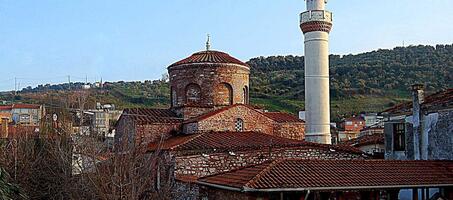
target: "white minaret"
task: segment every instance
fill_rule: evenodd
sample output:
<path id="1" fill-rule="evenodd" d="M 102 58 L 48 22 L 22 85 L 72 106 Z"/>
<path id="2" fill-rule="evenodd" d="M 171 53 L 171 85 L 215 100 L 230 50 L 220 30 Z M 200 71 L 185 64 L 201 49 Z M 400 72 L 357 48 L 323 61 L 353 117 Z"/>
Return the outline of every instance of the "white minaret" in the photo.
<path id="1" fill-rule="evenodd" d="M 308 11 L 301 13 L 300 26 L 305 38 L 305 100 L 306 120 L 305 137 L 307 141 L 327 144 L 331 144 L 330 127 L 330 110 L 329 87 L 329 35 L 332 25 L 332 13 L 325 10 L 325 5 L 328 0 L 306 0 L 307 8 Z"/>

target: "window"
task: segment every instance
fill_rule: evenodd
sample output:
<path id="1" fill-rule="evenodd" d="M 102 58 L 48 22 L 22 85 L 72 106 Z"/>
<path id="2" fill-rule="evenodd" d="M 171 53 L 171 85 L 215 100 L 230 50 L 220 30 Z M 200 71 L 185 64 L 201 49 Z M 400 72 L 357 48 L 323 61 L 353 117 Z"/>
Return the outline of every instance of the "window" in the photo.
<path id="1" fill-rule="evenodd" d="M 249 104 L 249 99 L 248 95 L 249 95 L 248 87 L 246 86 L 244 86 L 243 91 L 243 98 L 244 102 L 242 103 L 247 104 Z"/>
<path id="2" fill-rule="evenodd" d="M 199 103 L 199 102 L 201 99 L 201 87 L 199 85 L 195 84 L 191 83 L 193 84 L 189 84 L 186 88 L 186 103 L 190 104 L 194 104 Z"/>
<path id="3" fill-rule="evenodd" d="M 244 121 L 242 119 L 238 118 L 237 120 L 236 118 L 235 127 L 236 131 L 239 131 L 237 132 L 243 131 L 244 127 Z"/>
<path id="4" fill-rule="evenodd" d="M 177 106 L 177 96 L 176 89 L 175 91 L 172 87 L 171 92 L 172 92 L 171 97 L 172 106 Z"/>
<path id="5" fill-rule="evenodd" d="M 217 84 L 216 93 L 216 98 L 215 103 L 218 105 L 232 105 L 233 103 L 233 89 L 231 85 L 227 83 L 222 83 L 218 85 Z"/>
<path id="6" fill-rule="evenodd" d="M 396 151 L 404 151 L 405 149 L 405 124 L 403 123 L 395 123 L 397 124 L 393 124 L 393 149 Z"/>

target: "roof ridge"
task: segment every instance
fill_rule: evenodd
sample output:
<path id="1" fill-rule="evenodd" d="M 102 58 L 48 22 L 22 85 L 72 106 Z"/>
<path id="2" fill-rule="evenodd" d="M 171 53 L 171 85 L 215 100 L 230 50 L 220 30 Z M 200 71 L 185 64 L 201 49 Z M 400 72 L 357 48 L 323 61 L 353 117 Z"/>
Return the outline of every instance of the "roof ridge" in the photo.
<path id="1" fill-rule="evenodd" d="M 182 145 L 187 144 L 187 143 L 192 141 L 197 138 L 202 136 L 203 135 L 207 134 L 205 133 L 199 133 L 199 134 L 189 139 L 188 140 L 174 146 L 168 149 L 173 150 L 177 148 Z"/>
<path id="2" fill-rule="evenodd" d="M 224 174 L 235 172 L 241 170 L 248 168 L 254 167 L 267 164 L 269 163 L 269 164 L 273 162 L 275 160 L 267 160 L 261 163 L 248 165 L 239 167 L 231 170 L 220 172 L 205 176 L 199 178 L 199 180 L 202 179 L 219 175 Z"/>
<path id="3" fill-rule="evenodd" d="M 244 106 L 259 113 L 272 120 L 272 119 L 267 116 L 266 116 L 261 112 L 257 111 L 256 109 L 251 106 L 247 104 L 240 103 L 236 103 L 228 106 L 217 109 L 192 118 L 186 120 L 182 123 L 190 123 L 192 122 L 206 119 L 212 116 L 228 110 L 235 107 L 240 106 Z"/>
<path id="4" fill-rule="evenodd" d="M 286 159 L 282 158 L 284 159 L 279 159 L 269 160 L 270 162 L 267 167 L 266 167 L 262 170 L 250 180 L 245 184 L 244 183 L 244 187 L 249 187 L 257 181 L 262 177 L 268 173 L 273 167 L 285 161 Z M 251 165 L 250 167 L 252 167 Z"/>

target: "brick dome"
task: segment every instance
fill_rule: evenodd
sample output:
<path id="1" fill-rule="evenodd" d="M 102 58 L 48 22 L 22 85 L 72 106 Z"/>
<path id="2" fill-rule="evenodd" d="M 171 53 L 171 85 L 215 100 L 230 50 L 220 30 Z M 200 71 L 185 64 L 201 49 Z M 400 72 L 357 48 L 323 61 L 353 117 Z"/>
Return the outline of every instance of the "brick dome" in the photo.
<path id="1" fill-rule="evenodd" d="M 186 58 L 171 65 L 167 68 L 170 80 L 171 102 L 171 107 L 180 115 L 186 119 L 197 116 L 215 109 L 239 103 L 244 104 L 249 104 L 249 80 L 250 68 L 248 65 L 224 52 L 209 50 L 197 52 Z"/>
<path id="2" fill-rule="evenodd" d="M 236 64 L 246 66 L 248 67 L 248 65 L 241 61 L 233 57 L 226 53 L 219 51 L 209 50 L 205 50 L 207 51 L 203 51 L 197 52 L 188 57 L 173 64 L 168 67 L 170 68 L 176 66 L 190 64 L 207 64 L 211 63 L 220 64 Z"/>

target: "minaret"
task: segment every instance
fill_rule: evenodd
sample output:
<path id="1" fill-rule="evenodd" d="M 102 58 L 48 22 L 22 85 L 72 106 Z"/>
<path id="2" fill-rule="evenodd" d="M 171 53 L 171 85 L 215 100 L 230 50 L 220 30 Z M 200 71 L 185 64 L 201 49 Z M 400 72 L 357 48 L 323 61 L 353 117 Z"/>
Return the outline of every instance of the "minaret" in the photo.
<path id="1" fill-rule="evenodd" d="M 306 124 L 305 137 L 307 141 L 327 144 L 331 144 L 330 125 L 330 114 L 329 83 L 329 35 L 332 25 L 332 13 L 325 10 L 325 5 L 328 0 L 306 0 L 307 7 L 307 11 L 300 14 L 300 26 L 305 38 L 305 98 Z"/>

